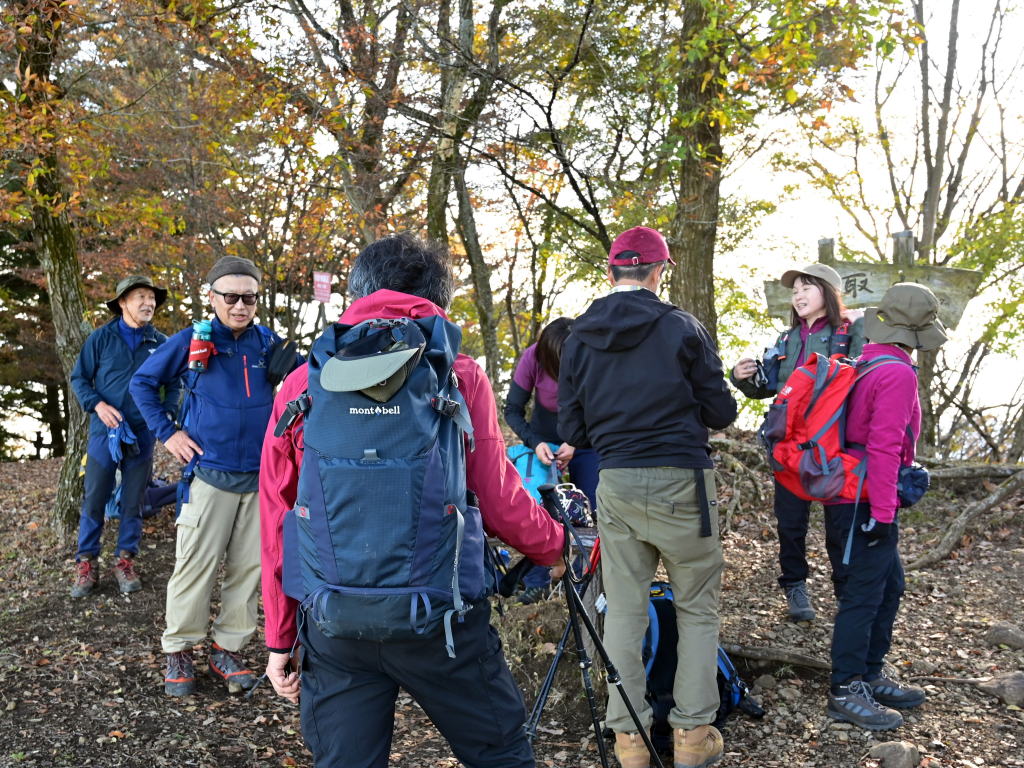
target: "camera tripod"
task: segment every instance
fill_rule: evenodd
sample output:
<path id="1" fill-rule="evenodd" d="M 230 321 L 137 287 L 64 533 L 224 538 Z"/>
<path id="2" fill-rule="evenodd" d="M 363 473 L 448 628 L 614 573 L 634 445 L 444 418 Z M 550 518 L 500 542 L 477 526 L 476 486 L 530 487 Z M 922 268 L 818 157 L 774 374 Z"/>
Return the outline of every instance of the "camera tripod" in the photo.
<path id="1" fill-rule="evenodd" d="M 608 768 L 609 764 L 591 674 L 592 663 L 583 641 L 583 628 L 587 631 L 604 665 L 608 684 L 617 689 L 657 768 L 665 768 L 646 730 L 622 685 L 621 677 L 611 660 L 583 603 L 582 596 L 590 582 L 600 557 L 600 539 L 593 546 L 587 570 L 577 579 L 572 566 L 567 567 L 562 577 L 562 586 L 568 605 L 569 619 L 552 663 L 526 726 L 527 736 L 531 743 L 535 738 L 538 725 L 552 686 L 558 665 L 562 658 L 570 633 L 574 636 L 578 661 L 593 723 L 595 737 L 602 767 Z M 568 565 L 571 543 L 575 540 L 582 553 L 586 551 L 571 523 L 556 486 L 548 484 L 539 487 L 545 509 L 565 530 L 564 554 Z"/>

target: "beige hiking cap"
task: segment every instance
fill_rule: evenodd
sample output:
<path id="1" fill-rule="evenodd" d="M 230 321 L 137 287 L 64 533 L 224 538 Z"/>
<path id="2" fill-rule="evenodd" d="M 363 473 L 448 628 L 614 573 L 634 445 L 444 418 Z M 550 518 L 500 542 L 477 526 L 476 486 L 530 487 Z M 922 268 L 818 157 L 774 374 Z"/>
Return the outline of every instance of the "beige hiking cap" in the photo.
<path id="1" fill-rule="evenodd" d="M 796 278 L 802 276 L 811 276 L 819 278 L 834 286 L 838 290 L 842 291 L 842 280 L 838 272 L 830 266 L 821 263 L 815 262 L 795 270 L 789 270 L 782 275 L 781 280 L 782 285 L 787 288 L 793 288 Z"/>
<path id="2" fill-rule="evenodd" d="M 927 351 L 937 349 L 948 340 L 944 326 L 938 318 L 939 301 L 927 286 L 915 283 L 904 282 L 895 284 L 886 291 L 878 307 L 865 309 L 864 325 L 866 338 L 873 343 L 900 343 L 912 349 Z"/>

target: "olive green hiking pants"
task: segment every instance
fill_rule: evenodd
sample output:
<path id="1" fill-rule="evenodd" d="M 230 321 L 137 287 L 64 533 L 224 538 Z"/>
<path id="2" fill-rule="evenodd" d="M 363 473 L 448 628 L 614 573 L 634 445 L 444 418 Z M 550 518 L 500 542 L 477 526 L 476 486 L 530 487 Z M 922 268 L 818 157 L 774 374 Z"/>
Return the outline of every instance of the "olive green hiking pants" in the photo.
<path id="1" fill-rule="evenodd" d="M 644 698 L 646 676 L 640 653 L 648 622 L 650 587 L 660 560 L 664 565 L 672 588 L 679 638 L 677 649 L 678 661 L 673 691 L 675 705 L 668 718 L 671 727 L 689 729 L 713 722 L 720 704 L 717 684 L 718 606 L 724 560 L 718 532 L 718 518 L 713 471 L 663 467 L 602 469 L 597 490 L 598 526 L 601 538 L 603 578 L 607 603 L 604 642 L 611 659 L 622 676 L 623 686 L 645 727 L 650 727 L 654 714 Z M 610 691 L 606 725 L 616 732 L 633 732 L 637 730 L 619 693 Z M 710 509 L 711 537 L 702 537 L 700 508 L 696 477 L 702 476 Z"/>

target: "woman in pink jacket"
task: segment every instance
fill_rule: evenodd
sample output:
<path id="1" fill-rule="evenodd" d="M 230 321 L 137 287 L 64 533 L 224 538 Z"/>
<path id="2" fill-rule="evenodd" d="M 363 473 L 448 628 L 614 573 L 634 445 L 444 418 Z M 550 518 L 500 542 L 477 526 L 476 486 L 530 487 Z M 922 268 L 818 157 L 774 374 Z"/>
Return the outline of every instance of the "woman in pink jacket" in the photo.
<path id="1" fill-rule="evenodd" d="M 865 311 L 865 334 L 868 340 L 858 365 L 884 356 L 892 359 L 887 364 L 878 364 L 854 386 L 847 402 L 846 447 L 853 456 L 867 458 L 865 483 L 868 499 L 855 504 L 852 498 L 825 504 L 826 541 L 838 604 L 831 649 L 832 671 L 827 713 L 833 719 L 850 722 L 870 730 L 891 730 L 904 723 L 898 709 L 920 706 L 926 699 L 922 688 L 900 684 L 883 674 L 884 658 L 890 649 L 894 624 L 904 587 L 904 574 L 898 550 L 898 482 L 901 468 L 912 465 L 922 419 L 912 352 L 934 350 L 947 340 L 942 324 L 937 320 L 938 300 L 926 286 L 902 282 L 888 289 L 879 306 Z"/>

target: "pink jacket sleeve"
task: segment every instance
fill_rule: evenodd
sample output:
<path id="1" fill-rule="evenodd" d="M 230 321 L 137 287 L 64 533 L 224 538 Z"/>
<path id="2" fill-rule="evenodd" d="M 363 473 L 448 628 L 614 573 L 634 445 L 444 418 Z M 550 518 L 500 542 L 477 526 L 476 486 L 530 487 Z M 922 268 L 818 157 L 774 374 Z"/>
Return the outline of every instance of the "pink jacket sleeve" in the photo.
<path id="1" fill-rule="evenodd" d="M 495 401 L 487 376 L 477 363 L 464 355 L 459 355 L 454 366 L 460 390 L 467 402 L 474 428 L 476 450 L 467 453 L 467 486 L 478 495 L 484 526 L 488 533 L 513 547 L 540 565 L 552 565 L 562 555 L 564 532 L 536 502 L 523 486 L 519 476 L 506 454 L 504 440 L 500 431 Z"/>
<path id="2" fill-rule="evenodd" d="M 282 584 L 283 523 L 285 515 L 293 506 L 297 497 L 298 479 L 302 456 L 302 432 L 295 423 L 280 439 L 274 436 L 275 427 L 288 402 L 297 398 L 307 388 L 307 368 L 304 364 L 289 375 L 276 397 L 263 446 L 260 479 L 260 501 L 262 580 L 266 643 L 271 650 L 281 652 L 292 648 L 297 635 L 295 620 L 297 601 L 284 594 Z"/>
<path id="3" fill-rule="evenodd" d="M 913 418 L 918 395 L 916 376 L 909 367 L 892 365 L 878 372 L 889 374 L 873 379 L 872 405 L 869 411 L 870 425 L 867 435 L 866 447 L 868 460 L 866 482 L 873 517 L 881 523 L 892 523 L 899 505 L 896 487 L 908 428 Z"/>

